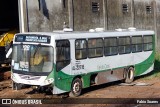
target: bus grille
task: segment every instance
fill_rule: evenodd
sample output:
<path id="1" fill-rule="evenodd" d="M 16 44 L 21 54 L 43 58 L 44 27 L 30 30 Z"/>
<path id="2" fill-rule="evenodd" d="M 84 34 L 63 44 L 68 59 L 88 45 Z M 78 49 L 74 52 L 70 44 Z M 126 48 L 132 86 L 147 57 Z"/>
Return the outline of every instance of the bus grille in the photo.
<path id="1" fill-rule="evenodd" d="M 30 80 L 36 80 L 40 79 L 40 76 L 36 76 L 26 75 L 19 75 L 21 79 Z"/>

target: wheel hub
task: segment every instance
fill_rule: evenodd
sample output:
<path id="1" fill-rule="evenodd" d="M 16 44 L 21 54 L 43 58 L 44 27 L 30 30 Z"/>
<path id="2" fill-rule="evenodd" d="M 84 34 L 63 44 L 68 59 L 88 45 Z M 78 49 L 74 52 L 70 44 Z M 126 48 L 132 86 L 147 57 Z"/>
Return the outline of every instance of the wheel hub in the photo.
<path id="1" fill-rule="evenodd" d="M 80 88 L 80 84 L 77 82 L 76 82 L 73 87 L 73 91 L 76 93 L 79 92 Z"/>

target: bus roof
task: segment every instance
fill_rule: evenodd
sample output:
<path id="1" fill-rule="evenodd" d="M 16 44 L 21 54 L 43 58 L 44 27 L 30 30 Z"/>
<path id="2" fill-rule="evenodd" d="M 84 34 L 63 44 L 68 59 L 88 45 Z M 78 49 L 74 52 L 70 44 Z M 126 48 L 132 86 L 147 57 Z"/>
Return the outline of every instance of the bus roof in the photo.
<path id="1" fill-rule="evenodd" d="M 123 30 L 125 31 L 109 31 L 97 32 L 81 31 L 65 32 L 61 31 L 47 32 L 33 32 L 19 33 L 16 35 L 21 35 L 25 34 L 24 35 L 28 34 L 41 35 L 50 36 L 56 40 L 57 39 L 76 39 L 80 38 L 78 39 L 83 38 L 93 38 L 108 37 L 114 37 L 129 36 L 147 35 L 154 35 L 154 31 L 150 30 L 136 30 L 132 31 L 128 30 Z"/>

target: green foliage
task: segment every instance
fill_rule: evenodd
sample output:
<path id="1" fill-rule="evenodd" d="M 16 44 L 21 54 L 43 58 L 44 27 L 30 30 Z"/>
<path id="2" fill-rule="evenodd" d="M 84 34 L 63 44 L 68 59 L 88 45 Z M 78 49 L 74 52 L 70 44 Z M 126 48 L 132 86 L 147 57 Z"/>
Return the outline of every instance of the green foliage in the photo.
<path id="1" fill-rule="evenodd" d="M 157 71 L 158 69 L 160 72 L 160 53 L 156 53 L 155 58 L 155 65 L 154 69 Z"/>

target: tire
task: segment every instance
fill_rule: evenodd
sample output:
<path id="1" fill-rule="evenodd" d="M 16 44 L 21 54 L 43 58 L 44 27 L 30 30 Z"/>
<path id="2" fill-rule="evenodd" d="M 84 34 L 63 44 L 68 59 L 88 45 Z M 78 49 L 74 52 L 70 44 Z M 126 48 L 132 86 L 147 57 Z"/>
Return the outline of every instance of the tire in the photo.
<path id="1" fill-rule="evenodd" d="M 71 88 L 71 92 L 69 94 L 70 97 L 79 97 L 77 96 L 81 95 L 82 87 L 82 82 L 80 78 L 75 78 L 72 82 Z"/>
<path id="2" fill-rule="evenodd" d="M 129 67 L 125 73 L 125 83 L 129 83 L 133 82 L 134 78 L 134 68 L 133 67 Z"/>

